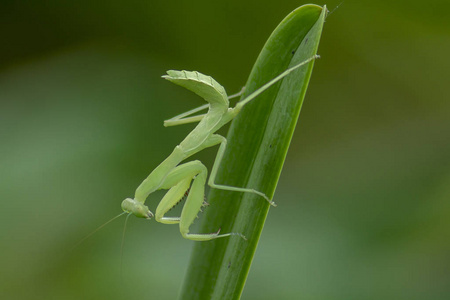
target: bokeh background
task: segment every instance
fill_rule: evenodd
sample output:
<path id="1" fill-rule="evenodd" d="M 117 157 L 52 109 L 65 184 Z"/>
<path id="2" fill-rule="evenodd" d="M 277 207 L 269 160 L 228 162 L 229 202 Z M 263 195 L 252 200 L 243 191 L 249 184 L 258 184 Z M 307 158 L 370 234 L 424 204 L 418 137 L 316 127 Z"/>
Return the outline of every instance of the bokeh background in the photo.
<path id="1" fill-rule="evenodd" d="M 193 242 L 182 239 L 176 227 L 130 218 L 121 259 L 121 241 L 124 218 L 115 221 L 73 249 L 76 243 L 94 229 L 120 212 L 120 204 L 189 131 L 193 126 L 163 128 L 163 120 L 202 104 L 202 99 L 159 78 L 168 69 L 196 70 L 212 75 L 232 93 L 242 87 L 260 50 L 273 29 L 290 11 L 305 3 L 300 1 L 205 1 L 116 0 L 106 1 L 23 1 L 3 0 L 0 5 L 0 217 L 0 298 L 8 299 L 175 299 L 183 280 Z M 300 119 L 275 196 L 278 207 L 271 210 L 241 299 L 450 299 L 450 283 L 450 5 L 449 1 L 388 0 L 366 1 L 347 0 L 327 18 L 319 51 L 322 57 L 316 64 Z M 197 156 L 210 166 L 213 161 L 216 149 L 210 149 Z M 150 197 L 149 206 L 154 210 L 161 194 Z M 331 11 L 342 1 L 325 2 Z"/>

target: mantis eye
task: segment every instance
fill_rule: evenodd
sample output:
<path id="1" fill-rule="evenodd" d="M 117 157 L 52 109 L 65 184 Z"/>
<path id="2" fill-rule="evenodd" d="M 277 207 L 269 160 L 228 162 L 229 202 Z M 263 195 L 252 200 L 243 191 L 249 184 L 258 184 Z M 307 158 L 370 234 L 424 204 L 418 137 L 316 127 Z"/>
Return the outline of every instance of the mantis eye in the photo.
<path id="1" fill-rule="evenodd" d="M 131 213 L 135 215 L 136 217 L 149 219 L 153 217 L 154 216 L 152 212 L 142 203 L 130 198 L 126 198 L 122 203 L 121 207 L 124 212 Z"/>

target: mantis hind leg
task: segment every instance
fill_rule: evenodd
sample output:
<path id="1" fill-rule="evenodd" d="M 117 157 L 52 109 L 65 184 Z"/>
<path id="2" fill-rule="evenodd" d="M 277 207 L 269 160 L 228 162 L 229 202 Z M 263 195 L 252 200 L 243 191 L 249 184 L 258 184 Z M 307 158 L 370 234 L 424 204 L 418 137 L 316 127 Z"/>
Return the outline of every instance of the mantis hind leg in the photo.
<path id="1" fill-rule="evenodd" d="M 191 115 L 198 112 L 203 110 L 209 108 L 209 103 L 203 105 L 183 113 L 164 121 L 164 125 L 165 127 L 174 126 L 192 123 L 201 121 L 206 114 L 204 114 L 193 116 L 189 116 Z M 238 97 L 239 97 L 244 93 L 245 87 L 243 87 L 240 92 L 237 93 L 229 96 L 228 95 L 228 99 L 232 99 Z"/>
<path id="2" fill-rule="evenodd" d="M 214 183 L 218 169 L 220 165 L 222 159 L 226 148 L 227 142 L 226 138 L 217 134 L 213 134 L 208 141 L 208 147 L 215 145 L 220 144 L 220 146 L 217 154 L 216 159 L 212 168 L 211 175 L 208 182 L 208 185 L 213 188 L 232 191 L 239 192 L 244 192 L 256 194 L 264 198 L 271 205 L 275 207 L 277 206 L 267 195 L 261 192 L 254 189 L 243 188 L 224 185 L 216 184 Z"/>

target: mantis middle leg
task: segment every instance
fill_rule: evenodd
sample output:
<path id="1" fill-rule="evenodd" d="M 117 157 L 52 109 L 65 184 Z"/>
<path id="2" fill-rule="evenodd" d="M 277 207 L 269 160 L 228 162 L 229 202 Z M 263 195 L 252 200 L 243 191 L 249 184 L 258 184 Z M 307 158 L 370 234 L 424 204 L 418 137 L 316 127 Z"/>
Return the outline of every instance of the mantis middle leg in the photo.
<path id="1" fill-rule="evenodd" d="M 227 142 L 226 138 L 222 136 L 217 134 L 213 134 L 207 141 L 207 148 L 215 145 L 220 144 L 220 146 L 214 163 L 208 183 L 209 186 L 213 188 L 232 191 L 240 192 L 244 192 L 256 194 L 262 197 L 269 202 L 269 204 L 275 207 L 276 205 L 268 196 L 261 192 L 254 189 L 236 187 L 218 184 L 214 183 L 216 176 L 217 172 L 224 154 L 226 148 Z"/>

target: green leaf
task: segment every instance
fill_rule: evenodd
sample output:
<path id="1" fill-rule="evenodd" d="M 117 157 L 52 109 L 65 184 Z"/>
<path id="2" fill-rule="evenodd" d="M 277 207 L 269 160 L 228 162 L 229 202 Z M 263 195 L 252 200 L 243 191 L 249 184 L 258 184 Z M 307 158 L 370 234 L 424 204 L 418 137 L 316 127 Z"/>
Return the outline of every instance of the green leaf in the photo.
<path id="1" fill-rule="evenodd" d="M 271 197 L 274 193 L 301 108 L 314 63 L 313 61 L 280 81 L 246 106 L 232 123 L 227 137 L 228 145 L 216 179 L 216 183 L 256 189 Z M 204 242 L 195 243 L 190 263 L 180 295 L 179 299 L 239 299 L 243 289 L 257 245 L 270 206 L 262 197 L 248 193 L 242 193 L 211 189 L 208 199 L 210 205 L 201 217 L 200 233 L 216 232 L 220 227 L 222 233 L 233 232 L 245 234 L 248 240 L 235 236 Z M 283 20 L 268 39 L 255 64 L 248 80 L 243 98 L 285 70 L 311 57 L 316 54 L 326 14 L 326 6 L 305 5 L 296 9 Z M 283 206 L 283 200 L 275 197 L 274 201 Z"/>

